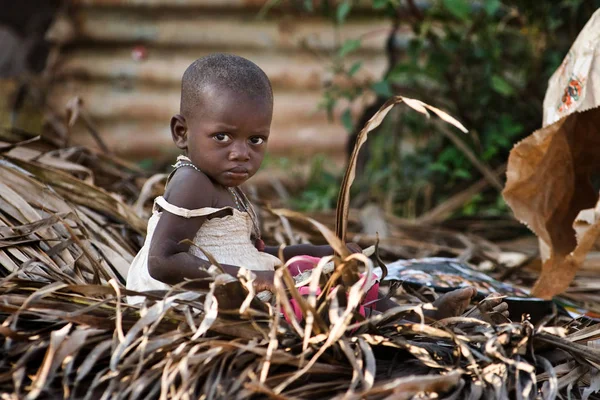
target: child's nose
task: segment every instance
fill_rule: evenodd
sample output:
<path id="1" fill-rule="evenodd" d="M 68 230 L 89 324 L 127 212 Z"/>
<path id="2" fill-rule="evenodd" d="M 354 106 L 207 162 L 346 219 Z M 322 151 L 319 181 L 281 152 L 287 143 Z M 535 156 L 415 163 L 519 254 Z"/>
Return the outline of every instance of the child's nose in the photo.
<path id="1" fill-rule="evenodd" d="M 247 144 L 245 143 L 238 143 L 233 145 L 231 152 L 229 154 L 229 159 L 232 161 L 248 161 L 249 159 L 249 148 Z"/>

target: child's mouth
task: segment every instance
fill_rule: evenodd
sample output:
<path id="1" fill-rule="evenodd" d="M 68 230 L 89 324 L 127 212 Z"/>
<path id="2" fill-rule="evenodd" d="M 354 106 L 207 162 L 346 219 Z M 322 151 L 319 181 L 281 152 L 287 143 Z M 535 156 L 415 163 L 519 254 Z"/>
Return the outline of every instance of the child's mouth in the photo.
<path id="1" fill-rule="evenodd" d="M 234 179 L 245 179 L 248 177 L 249 173 L 248 169 L 247 169 L 243 167 L 236 167 L 226 171 L 226 175 Z"/>

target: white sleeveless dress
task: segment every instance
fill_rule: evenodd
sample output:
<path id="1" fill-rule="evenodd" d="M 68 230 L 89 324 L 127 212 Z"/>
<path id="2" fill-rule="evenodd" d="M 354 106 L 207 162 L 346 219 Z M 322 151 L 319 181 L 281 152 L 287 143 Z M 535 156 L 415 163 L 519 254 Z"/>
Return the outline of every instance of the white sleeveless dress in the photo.
<path id="1" fill-rule="evenodd" d="M 196 234 L 193 241 L 195 245 L 207 251 L 220 263 L 238 266 L 257 271 L 274 270 L 281 262 L 278 258 L 266 253 L 258 251 L 251 240 L 251 234 L 253 230 L 252 220 L 249 214 L 231 207 L 217 208 L 204 208 L 192 210 L 181 208 L 169 203 L 160 195 L 154 200 L 153 212 L 148 222 L 146 239 L 142 248 L 134 259 L 129 269 L 126 284 L 127 289 L 140 292 L 158 290 L 169 290 L 171 286 L 151 277 L 148 270 L 148 259 L 149 249 L 154 231 L 163 212 L 167 212 L 184 218 L 203 217 L 212 215 L 223 210 L 230 210 L 232 214 L 222 217 L 217 217 L 206 220 Z M 189 253 L 202 259 L 207 260 L 206 256 L 196 246 L 190 246 Z M 141 303 L 145 298 L 141 296 L 128 296 L 127 301 L 131 304 Z"/>

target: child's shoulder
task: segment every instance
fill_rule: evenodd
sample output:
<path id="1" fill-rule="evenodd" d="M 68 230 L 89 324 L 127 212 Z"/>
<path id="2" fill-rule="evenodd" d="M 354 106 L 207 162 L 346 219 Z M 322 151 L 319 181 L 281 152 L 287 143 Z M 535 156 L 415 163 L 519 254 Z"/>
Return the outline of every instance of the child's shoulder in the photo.
<path id="1" fill-rule="evenodd" d="M 190 168 L 181 168 L 176 170 L 169 181 L 165 191 L 164 197 L 166 201 L 178 207 L 192 210 L 207 207 L 214 207 L 215 201 L 219 196 L 218 191 L 213 182 L 202 172 L 194 170 Z"/>

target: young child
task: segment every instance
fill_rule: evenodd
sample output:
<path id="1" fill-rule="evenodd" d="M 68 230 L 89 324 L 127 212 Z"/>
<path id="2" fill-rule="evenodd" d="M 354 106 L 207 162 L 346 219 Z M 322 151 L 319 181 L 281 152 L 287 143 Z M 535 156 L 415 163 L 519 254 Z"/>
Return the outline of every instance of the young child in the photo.
<path id="1" fill-rule="evenodd" d="M 185 157 L 180 157 L 168 181 L 164 195 L 156 199 L 152 216 L 149 221 L 146 240 L 142 249 L 133 262 L 128 274 L 127 288 L 136 291 L 164 290 L 187 279 L 208 278 L 210 264 L 198 246 L 212 254 L 226 272 L 235 277 L 242 266 L 253 271 L 256 276 L 256 292 L 272 288 L 275 268 L 282 262 L 276 257 L 279 247 L 265 247 L 262 243 L 256 217 L 250 204 L 239 187 L 257 172 L 264 157 L 270 134 L 273 106 L 273 96 L 270 82 L 265 73 L 253 63 L 236 55 L 214 54 L 194 61 L 184 73 L 182 81 L 180 113 L 172 117 L 170 126 L 174 144 L 185 153 Z M 475 292 L 474 287 L 454 291 L 439 298 L 436 305 L 438 309 L 433 318 L 459 315 L 464 311 Z M 298 255 L 318 257 L 334 254 L 330 246 L 297 245 L 284 248 L 285 260 Z M 371 304 L 378 311 L 383 311 L 396 303 L 387 300 Z M 128 298 L 131 303 L 143 301 L 142 296 Z M 198 247 L 181 242 L 186 239 L 192 240 Z"/>

